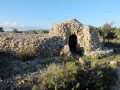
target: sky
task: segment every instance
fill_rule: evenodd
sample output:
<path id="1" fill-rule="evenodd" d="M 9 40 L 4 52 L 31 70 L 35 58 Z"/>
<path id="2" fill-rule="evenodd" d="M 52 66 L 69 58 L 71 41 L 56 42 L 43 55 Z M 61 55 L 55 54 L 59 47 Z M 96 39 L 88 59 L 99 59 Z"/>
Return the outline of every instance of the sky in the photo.
<path id="1" fill-rule="evenodd" d="M 119 27 L 120 27 L 120 0 L 0 0 L 0 27 L 4 27 L 21 28 L 26 29 L 24 28 L 35 29 L 50 29 L 53 23 L 65 21 L 72 18 L 76 18 L 77 20 L 83 24 L 88 25 L 96 26 L 97 27 L 101 26 L 105 23 L 107 23 L 114 22 L 114 26 Z"/>

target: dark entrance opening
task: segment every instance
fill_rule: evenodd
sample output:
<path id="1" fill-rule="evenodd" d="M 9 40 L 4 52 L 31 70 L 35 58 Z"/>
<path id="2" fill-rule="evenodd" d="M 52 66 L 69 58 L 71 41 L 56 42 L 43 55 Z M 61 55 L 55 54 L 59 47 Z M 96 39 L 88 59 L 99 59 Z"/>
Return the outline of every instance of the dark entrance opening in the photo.
<path id="1" fill-rule="evenodd" d="M 69 44 L 70 50 L 72 53 L 76 53 L 76 49 L 77 41 L 77 36 L 75 34 L 71 34 L 73 35 L 70 35 L 69 40 Z"/>

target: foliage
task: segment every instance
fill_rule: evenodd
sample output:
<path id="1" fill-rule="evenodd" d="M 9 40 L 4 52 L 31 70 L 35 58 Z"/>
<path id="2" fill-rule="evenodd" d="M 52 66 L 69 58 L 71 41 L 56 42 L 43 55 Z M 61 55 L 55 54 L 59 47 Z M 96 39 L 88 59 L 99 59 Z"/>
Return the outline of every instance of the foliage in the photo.
<path id="1" fill-rule="evenodd" d="M 114 85 L 116 81 L 117 77 L 117 75 L 116 70 L 110 67 L 106 64 L 103 68 L 103 64 L 95 64 L 95 66 L 93 67 L 85 66 L 87 65 L 82 66 L 77 62 L 65 62 L 67 63 L 59 64 L 51 64 L 51 65 L 47 67 L 47 69 L 42 72 L 39 77 L 37 87 L 38 88 L 41 90 L 87 90 L 85 89 L 92 90 L 110 90 L 110 86 Z"/>
<path id="2" fill-rule="evenodd" d="M 15 28 L 14 27 L 12 32 L 14 33 L 17 33 L 19 31 Z"/>
<path id="3" fill-rule="evenodd" d="M 29 60 L 35 58 L 37 54 L 37 48 L 33 48 L 28 46 L 27 48 L 25 47 L 21 48 L 20 51 L 21 52 L 17 52 L 17 56 L 24 60 Z"/>
<path id="4" fill-rule="evenodd" d="M 47 68 L 47 70 L 43 72 L 40 76 L 39 81 L 40 84 L 46 84 L 47 88 L 50 88 L 54 90 L 54 89 L 58 90 L 56 89 L 65 89 L 66 85 L 69 85 L 70 81 L 72 85 L 73 82 L 74 84 L 75 76 L 74 76 L 77 72 L 77 68 L 78 68 L 75 64 L 75 63 L 68 62 L 68 63 L 62 65 L 52 64 Z"/>
<path id="5" fill-rule="evenodd" d="M 40 30 L 40 33 L 43 34 L 49 33 L 49 30 Z"/>
<path id="6" fill-rule="evenodd" d="M 67 56 L 65 56 L 64 59 L 65 62 L 67 62 L 74 61 L 72 62 L 77 61 L 72 55 L 71 55 Z"/>
<path id="7" fill-rule="evenodd" d="M 38 32 L 34 30 L 33 31 L 32 29 L 31 34 L 38 34 Z"/>
<path id="8" fill-rule="evenodd" d="M 18 31 L 17 28 L 13 28 L 12 32 L 15 33 L 22 33 L 22 31 Z"/>
<path id="9" fill-rule="evenodd" d="M 116 28 L 114 31 L 114 32 L 117 37 L 118 40 L 120 37 L 120 28 Z"/>
<path id="10" fill-rule="evenodd" d="M 38 30 L 33 30 L 21 31 L 28 34 L 45 34 L 49 33 L 49 30 L 45 29 L 40 29 Z"/>
<path id="11" fill-rule="evenodd" d="M 112 25 L 108 23 L 105 23 L 103 26 L 98 29 L 99 35 L 102 36 L 103 40 L 104 43 L 106 38 L 108 41 L 108 43 L 110 39 L 112 39 L 116 38 L 116 36 L 114 32 L 114 30 L 117 28 L 113 27 L 112 26 Z"/>
<path id="12" fill-rule="evenodd" d="M 101 59 L 100 56 L 93 56 L 95 57 L 89 56 L 84 56 L 86 55 L 82 56 L 85 60 L 96 60 Z"/>
<path id="13" fill-rule="evenodd" d="M 39 90 L 38 86 L 36 85 L 34 85 L 32 89 L 33 90 Z"/>
<path id="14" fill-rule="evenodd" d="M 93 68 L 84 68 L 84 70 L 82 74 L 79 70 L 78 74 L 77 79 L 81 86 L 79 89 L 82 90 L 86 90 L 84 89 L 88 88 L 88 90 L 93 90 L 91 89 L 98 90 L 110 90 L 110 85 L 111 87 L 114 83 L 115 84 L 117 78 L 117 74 L 116 71 L 108 66 L 104 67 L 100 67 L 103 65 L 97 65 Z"/>
<path id="15" fill-rule="evenodd" d="M 110 39 L 118 38 L 117 37 L 114 32 L 110 32 L 104 37 L 109 40 L 108 41 L 108 43 Z"/>
<path id="16" fill-rule="evenodd" d="M 90 25 L 89 25 L 91 31 L 92 30 L 96 30 L 97 32 L 98 28 Z"/>
<path id="17" fill-rule="evenodd" d="M 0 32 L 4 32 L 3 27 L 0 27 Z"/>

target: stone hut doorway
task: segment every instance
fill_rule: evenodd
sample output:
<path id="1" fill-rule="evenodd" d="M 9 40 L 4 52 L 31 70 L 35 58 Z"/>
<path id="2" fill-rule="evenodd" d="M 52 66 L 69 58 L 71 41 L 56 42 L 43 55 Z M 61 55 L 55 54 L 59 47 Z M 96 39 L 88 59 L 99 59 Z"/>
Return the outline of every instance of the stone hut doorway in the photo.
<path id="1" fill-rule="evenodd" d="M 69 36 L 69 46 L 70 50 L 72 53 L 76 53 L 76 49 L 77 41 L 77 36 L 74 34 L 73 34 Z"/>

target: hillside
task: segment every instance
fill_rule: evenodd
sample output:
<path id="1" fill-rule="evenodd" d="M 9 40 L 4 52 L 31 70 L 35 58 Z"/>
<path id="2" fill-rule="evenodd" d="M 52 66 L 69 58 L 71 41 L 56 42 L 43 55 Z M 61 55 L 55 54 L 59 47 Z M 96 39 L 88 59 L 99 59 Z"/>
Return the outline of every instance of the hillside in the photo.
<path id="1" fill-rule="evenodd" d="M 96 29 L 92 28 L 89 26 L 81 24 L 78 20 L 74 19 L 71 19 L 64 22 L 55 23 L 52 27 L 49 32 L 45 30 L 40 32 L 35 30 L 31 32 L 31 31 L 25 32 L 27 31 L 21 32 L 17 31 L 11 32 L 0 32 L 0 90 L 119 90 L 120 88 L 120 70 L 119 72 L 120 64 L 120 42 L 116 43 L 117 39 L 119 38 L 115 38 L 109 42 L 105 41 L 106 42 L 102 42 L 102 37 L 97 35 L 99 32 L 97 33 Z"/>

